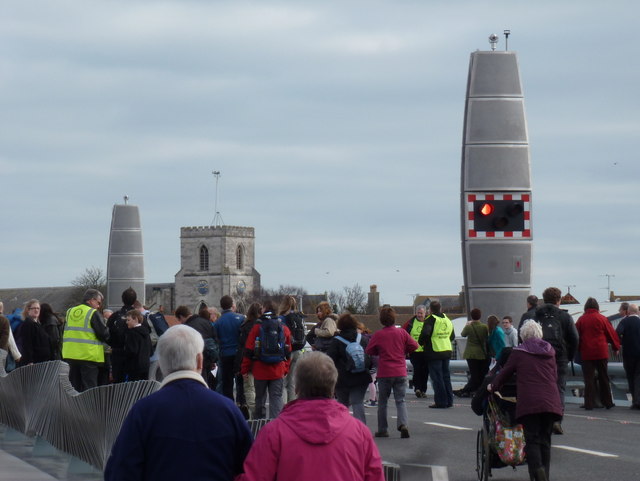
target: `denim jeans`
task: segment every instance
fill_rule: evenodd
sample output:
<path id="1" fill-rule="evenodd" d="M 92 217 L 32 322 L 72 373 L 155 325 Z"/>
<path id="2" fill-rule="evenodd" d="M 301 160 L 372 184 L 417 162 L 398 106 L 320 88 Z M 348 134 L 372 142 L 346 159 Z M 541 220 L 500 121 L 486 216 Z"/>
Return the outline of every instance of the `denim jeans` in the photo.
<path id="1" fill-rule="evenodd" d="M 387 405 L 392 389 L 394 397 L 397 411 L 397 427 L 403 425 L 408 426 L 408 421 L 407 410 L 405 402 L 405 397 L 407 386 L 407 376 L 395 377 L 377 378 L 378 386 L 378 432 L 388 432 L 387 411 Z"/>
<path id="2" fill-rule="evenodd" d="M 448 407 L 453 406 L 453 395 L 450 377 L 449 363 L 450 359 L 433 359 L 428 361 L 429 369 L 429 374 L 434 392 L 434 402 L 439 407 Z"/>
<path id="3" fill-rule="evenodd" d="M 347 407 L 351 406 L 353 411 L 353 416 L 357 419 L 366 424 L 365 410 L 364 405 L 364 398 L 369 385 L 367 384 L 362 385 L 349 388 L 336 388 L 336 395 L 338 402 L 339 402 Z"/>

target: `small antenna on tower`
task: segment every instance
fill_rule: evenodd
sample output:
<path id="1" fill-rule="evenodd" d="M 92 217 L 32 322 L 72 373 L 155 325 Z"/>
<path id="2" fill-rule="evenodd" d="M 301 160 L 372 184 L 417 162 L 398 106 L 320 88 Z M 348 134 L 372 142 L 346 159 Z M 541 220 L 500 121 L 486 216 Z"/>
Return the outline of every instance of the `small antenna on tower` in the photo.
<path id="1" fill-rule="evenodd" d="M 124 204 L 127 205 L 128 203 L 129 198 L 128 195 L 124 195 Z"/>
<path id="2" fill-rule="evenodd" d="M 508 51 L 508 38 L 510 34 L 510 30 L 509 29 L 505 29 L 504 31 L 505 41 L 505 51 Z"/>
<path id="3" fill-rule="evenodd" d="M 218 183 L 220 176 L 220 171 L 212 171 L 212 174 L 216 177 L 215 200 L 215 215 L 212 224 L 215 227 L 220 227 L 224 225 L 224 222 L 218 209 Z"/>

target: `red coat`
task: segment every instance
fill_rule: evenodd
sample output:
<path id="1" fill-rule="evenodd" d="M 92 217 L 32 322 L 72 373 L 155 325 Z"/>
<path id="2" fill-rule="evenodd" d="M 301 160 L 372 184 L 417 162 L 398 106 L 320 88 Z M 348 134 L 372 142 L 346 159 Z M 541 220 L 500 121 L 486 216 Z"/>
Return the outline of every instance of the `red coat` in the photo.
<path id="1" fill-rule="evenodd" d="M 278 363 L 268 364 L 252 358 L 246 355 L 248 353 L 253 353 L 255 348 L 255 342 L 260 330 L 260 324 L 256 323 L 249 333 L 245 346 L 245 355 L 243 358 L 241 368 L 241 374 L 248 374 L 250 371 L 256 380 L 274 380 L 282 378 L 288 373 L 290 361 L 289 359 Z M 289 328 L 283 324 L 285 339 L 285 343 L 290 353 L 292 349 Z"/>
<path id="2" fill-rule="evenodd" d="M 582 360 L 595 360 L 608 359 L 609 355 L 608 346 L 610 342 L 614 351 L 620 350 L 620 341 L 618 336 L 608 319 L 604 316 L 596 309 L 587 309 L 584 314 L 578 320 L 576 325 L 579 335 L 579 347 Z"/>

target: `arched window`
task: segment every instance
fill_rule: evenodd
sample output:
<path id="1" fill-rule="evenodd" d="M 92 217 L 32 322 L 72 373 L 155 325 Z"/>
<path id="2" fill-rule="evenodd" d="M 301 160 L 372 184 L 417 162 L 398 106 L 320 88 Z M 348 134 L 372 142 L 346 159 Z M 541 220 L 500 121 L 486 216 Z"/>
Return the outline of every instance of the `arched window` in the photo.
<path id="1" fill-rule="evenodd" d="M 209 269 L 209 254 L 208 250 L 206 246 L 201 246 L 200 249 L 200 271 L 208 271 Z"/>
<path id="2" fill-rule="evenodd" d="M 206 303 L 205 302 L 201 300 L 197 306 L 195 312 L 197 315 L 204 307 L 205 309 L 208 307 Z"/>
<path id="3" fill-rule="evenodd" d="M 238 245 L 236 251 L 236 265 L 237 269 L 242 270 L 244 267 L 244 250 L 242 245 Z"/>

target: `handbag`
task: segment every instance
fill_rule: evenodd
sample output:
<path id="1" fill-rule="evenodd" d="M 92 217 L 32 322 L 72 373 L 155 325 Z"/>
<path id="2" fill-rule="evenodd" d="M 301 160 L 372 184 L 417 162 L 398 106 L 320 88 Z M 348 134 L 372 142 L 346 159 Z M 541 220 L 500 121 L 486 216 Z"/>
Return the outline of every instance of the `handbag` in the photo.
<path id="1" fill-rule="evenodd" d="M 525 441 L 524 432 L 522 424 L 516 424 L 512 425 L 505 417 L 499 409 L 494 399 L 490 398 L 489 402 L 493 413 L 492 419 L 494 433 L 493 440 L 493 446 L 498 456 L 502 462 L 508 465 L 515 466 L 524 463 L 526 458 L 525 451 Z"/>

